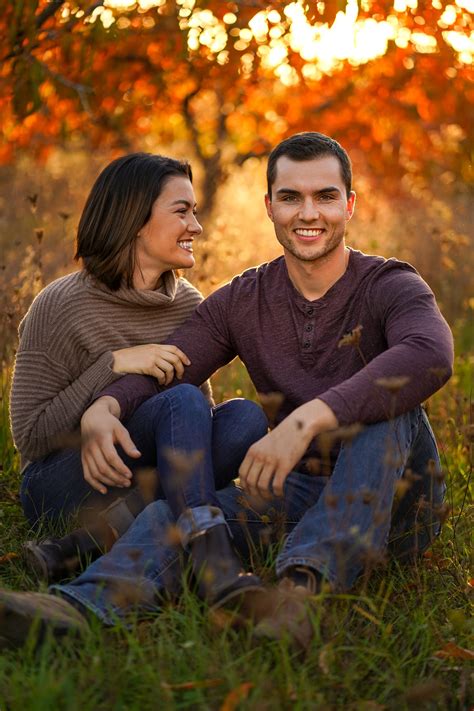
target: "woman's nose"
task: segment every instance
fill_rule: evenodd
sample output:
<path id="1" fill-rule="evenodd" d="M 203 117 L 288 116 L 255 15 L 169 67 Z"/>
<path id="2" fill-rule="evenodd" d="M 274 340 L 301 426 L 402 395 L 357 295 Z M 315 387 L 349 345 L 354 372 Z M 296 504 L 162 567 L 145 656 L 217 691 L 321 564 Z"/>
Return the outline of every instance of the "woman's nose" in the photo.
<path id="1" fill-rule="evenodd" d="M 190 222 L 188 226 L 188 231 L 189 231 L 193 234 L 194 234 L 198 235 L 202 233 L 203 229 L 201 225 L 198 221 L 196 216 L 193 214 Z"/>

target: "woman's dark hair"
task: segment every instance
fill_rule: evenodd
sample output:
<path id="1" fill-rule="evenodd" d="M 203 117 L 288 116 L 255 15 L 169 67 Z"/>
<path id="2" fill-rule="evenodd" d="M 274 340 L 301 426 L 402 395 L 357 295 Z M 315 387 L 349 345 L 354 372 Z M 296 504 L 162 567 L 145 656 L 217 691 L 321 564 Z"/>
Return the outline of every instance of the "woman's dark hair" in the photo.
<path id="1" fill-rule="evenodd" d="M 342 177 L 348 198 L 352 188 L 352 170 L 350 158 L 345 150 L 338 142 L 326 135 L 315 132 L 303 132 L 294 135 L 284 140 L 275 147 L 270 154 L 267 167 L 267 189 L 270 200 L 272 186 L 276 179 L 277 161 L 280 157 L 285 156 L 295 161 L 305 161 L 323 157 L 328 155 L 336 157 L 340 165 Z"/>
<path id="2" fill-rule="evenodd" d="M 145 153 L 133 153 L 112 161 L 99 175 L 87 199 L 78 227 L 75 260 L 82 259 L 86 271 L 112 290 L 117 290 L 123 284 L 132 289 L 135 261 L 135 241 L 140 230 L 150 220 L 153 204 L 162 191 L 167 181 L 174 176 L 183 176 L 192 181 L 192 172 L 189 163 L 162 156 Z"/>

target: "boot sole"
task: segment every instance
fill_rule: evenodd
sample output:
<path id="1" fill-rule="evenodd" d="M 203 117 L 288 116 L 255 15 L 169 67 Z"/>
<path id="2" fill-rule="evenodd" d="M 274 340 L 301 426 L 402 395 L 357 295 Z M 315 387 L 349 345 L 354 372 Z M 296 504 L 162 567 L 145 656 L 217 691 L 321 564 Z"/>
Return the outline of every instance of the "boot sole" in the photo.
<path id="1" fill-rule="evenodd" d="M 24 600 L 23 593 L 19 593 L 1 590 L 0 595 L 0 648 L 18 647 L 24 644 L 31 632 L 35 629 L 37 634 L 35 641 L 36 646 L 42 643 L 48 630 L 52 632 L 53 636 L 58 639 L 67 635 L 82 636 L 86 629 L 86 622 L 83 628 L 77 620 L 57 619 L 54 614 L 49 618 L 42 617 L 40 612 L 28 601 Z"/>
<path id="2" fill-rule="evenodd" d="M 239 612 L 239 608 L 243 608 L 245 605 L 247 595 L 256 593 L 260 594 L 266 592 L 265 588 L 260 585 L 248 585 L 235 589 L 231 590 L 216 601 L 210 606 L 211 611 L 215 611 L 223 607 L 233 609 Z M 245 610 L 240 609 L 241 613 Z"/>
<path id="3" fill-rule="evenodd" d="M 38 549 L 38 545 L 31 541 L 27 541 L 23 546 L 23 554 L 26 563 L 39 580 L 49 583 L 51 582 L 49 572 L 46 561 Z"/>

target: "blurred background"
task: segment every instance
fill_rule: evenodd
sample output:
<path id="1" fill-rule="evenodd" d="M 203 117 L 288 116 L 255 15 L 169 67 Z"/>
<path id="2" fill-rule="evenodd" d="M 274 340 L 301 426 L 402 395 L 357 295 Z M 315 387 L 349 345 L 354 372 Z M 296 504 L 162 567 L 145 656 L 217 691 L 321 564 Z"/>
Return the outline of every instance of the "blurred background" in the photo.
<path id="1" fill-rule="evenodd" d="M 356 215 L 349 225 L 348 244 L 365 251 L 410 260 L 432 287 L 464 353 L 472 343 L 472 317 L 474 309 L 472 227 L 474 217 L 472 168 L 474 111 L 473 61 L 474 49 L 473 0 L 424 0 L 293 2 L 185 0 L 25 1 L 6 5 L 0 19 L 2 46 L 0 113 L 0 289 L 4 373 L 11 363 L 18 323 L 35 294 L 51 280 L 78 267 L 72 260 L 76 226 L 87 194 L 99 171 L 115 156 L 138 149 L 188 158 L 193 166 L 203 234 L 196 248 L 197 266 L 188 277 L 206 294 L 248 266 L 276 257 L 280 252 L 264 210 L 266 156 L 278 141 L 299 130 L 317 130 L 335 137 L 350 153 L 354 166 L 354 186 L 358 194 Z"/>

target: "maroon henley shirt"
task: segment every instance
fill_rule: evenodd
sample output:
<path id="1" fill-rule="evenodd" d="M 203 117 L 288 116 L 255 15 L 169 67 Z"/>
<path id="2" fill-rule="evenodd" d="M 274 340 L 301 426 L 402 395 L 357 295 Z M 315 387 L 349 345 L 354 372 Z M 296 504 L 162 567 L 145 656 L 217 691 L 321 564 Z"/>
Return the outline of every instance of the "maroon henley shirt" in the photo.
<path id="1" fill-rule="evenodd" d="M 308 301 L 296 290 L 289 277 L 284 257 L 245 271 L 206 299 L 183 326 L 178 328 L 166 342 L 179 347 L 191 360 L 181 381 L 199 385 L 238 355 L 246 367 L 258 393 L 283 393 L 284 401 L 277 417 L 276 424 L 301 405 L 315 398 L 321 399 L 333 410 L 341 426 L 359 422 L 369 424 L 407 412 L 424 401 L 447 381 L 452 372 L 453 344 L 451 332 L 437 306 L 433 293 L 413 267 L 401 261 L 368 255 L 351 249 L 347 270 L 324 296 L 314 301 Z M 142 402 L 162 389 L 154 378 L 132 374 L 123 376 L 99 394 L 113 396 L 120 404 L 122 420 L 126 420 Z M 361 333 L 359 340 L 343 337 L 355 331 Z"/>

